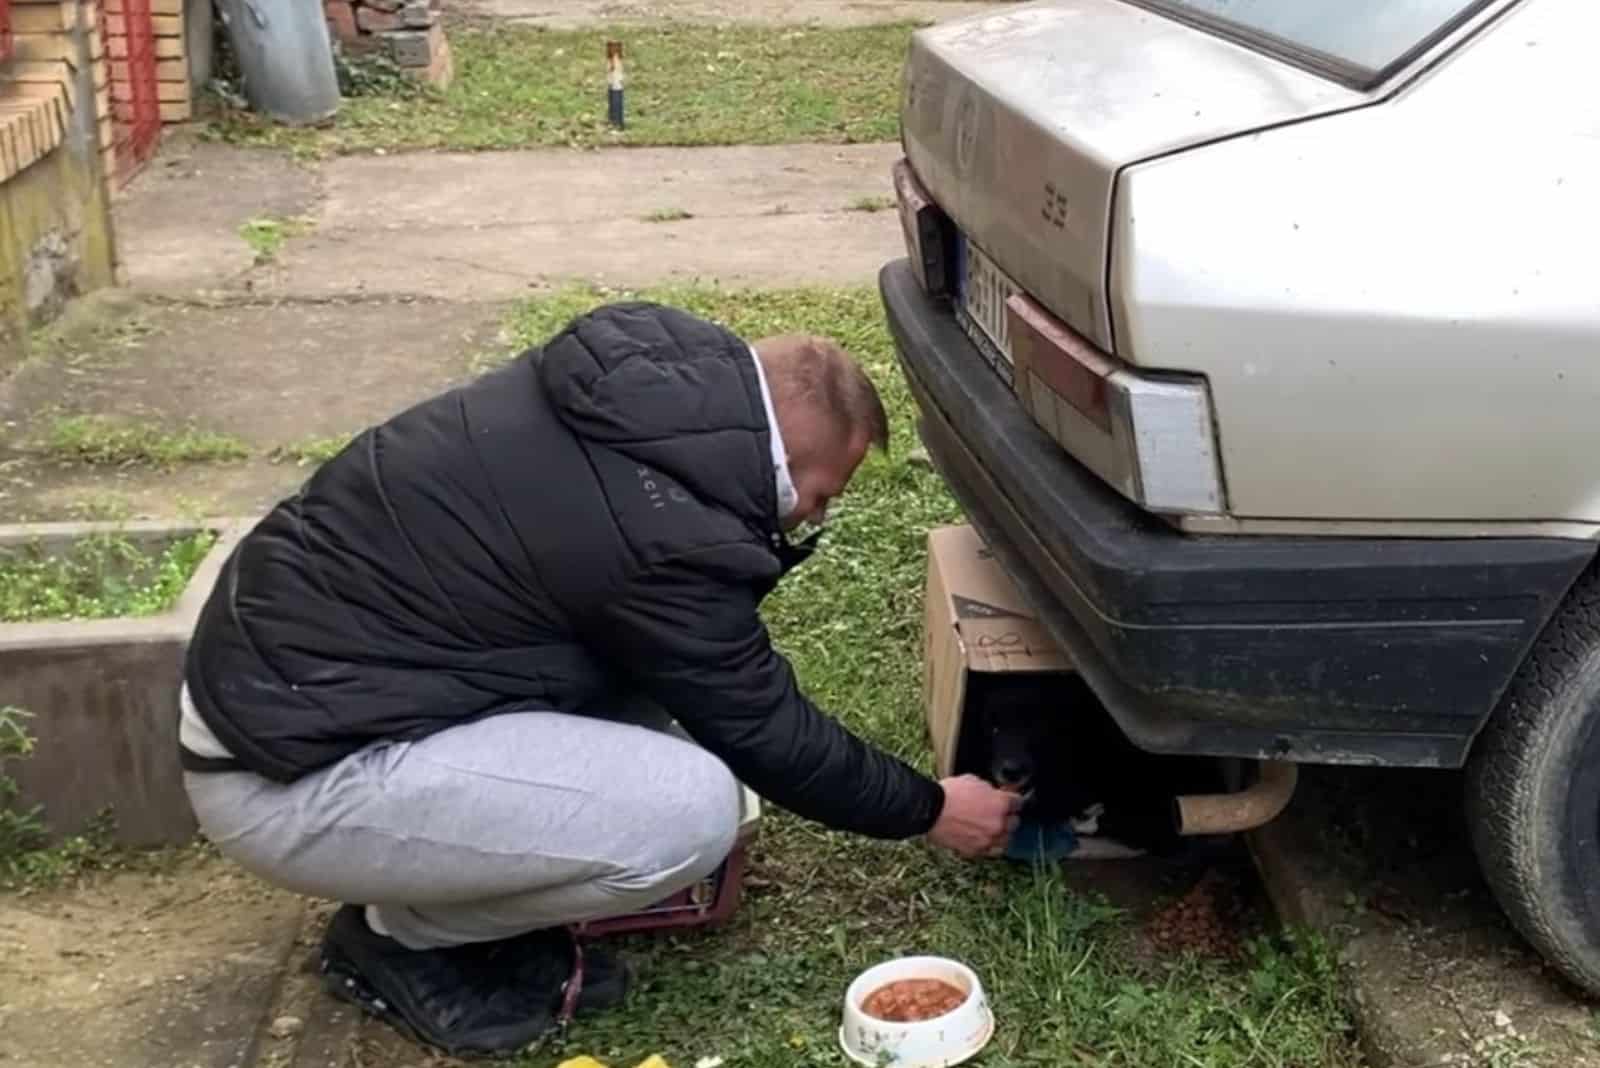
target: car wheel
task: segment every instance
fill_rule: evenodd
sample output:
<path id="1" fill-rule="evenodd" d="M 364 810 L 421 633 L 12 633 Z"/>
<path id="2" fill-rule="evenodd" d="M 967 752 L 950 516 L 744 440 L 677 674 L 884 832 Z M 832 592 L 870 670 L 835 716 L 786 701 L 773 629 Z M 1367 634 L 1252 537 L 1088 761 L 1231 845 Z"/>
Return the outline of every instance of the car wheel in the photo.
<path id="1" fill-rule="evenodd" d="M 1589 993 L 1600 995 L 1600 571 L 1591 569 L 1579 582 L 1538 641 L 1478 741 L 1469 765 L 1467 807 L 1475 849 L 1486 880 L 1512 923 L 1547 960 Z"/>

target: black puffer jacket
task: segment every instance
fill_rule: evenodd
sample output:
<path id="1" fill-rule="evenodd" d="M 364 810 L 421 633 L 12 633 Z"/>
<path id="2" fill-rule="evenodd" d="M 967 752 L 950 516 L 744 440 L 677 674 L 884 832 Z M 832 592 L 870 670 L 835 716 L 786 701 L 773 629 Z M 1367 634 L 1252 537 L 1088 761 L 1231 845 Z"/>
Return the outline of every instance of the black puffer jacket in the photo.
<path id="1" fill-rule="evenodd" d="M 938 785 L 854 737 L 805 699 L 786 660 L 773 649 L 757 609 L 795 554 L 778 531 L 770 436 L 754 363 L 744 342 L 719 327 L 675 310 L 635 302 L 600 309 L 498 371 L 423 403 L 366 432 L 265 517 L 235 551 L 200 618 L 189 649 L 186 675 L 200 715 L 242 764 L 274 780 L 290 781 L 380 738 L 416 738 L 476 718 L 527 706 L 582 713 L 632 693 L 659 703 L 752 789 L 807 818 L 880 838 L 910 837 L 930 829 L 943 801 Z"/>

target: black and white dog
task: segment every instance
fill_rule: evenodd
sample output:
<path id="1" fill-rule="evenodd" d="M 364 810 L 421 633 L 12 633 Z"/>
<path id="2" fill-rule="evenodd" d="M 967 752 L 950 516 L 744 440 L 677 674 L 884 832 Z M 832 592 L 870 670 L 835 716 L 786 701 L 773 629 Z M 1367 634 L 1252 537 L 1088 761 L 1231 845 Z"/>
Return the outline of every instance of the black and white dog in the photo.
<path id="1" fill-rule="evenodd" d="M 986 678 L 972 705 L 981 742 L 976 753 L 990 783 L 1026 796 L 1025 814 L 1047 825 L 1071 822 L 1079 833 L 1106 837 L 1158 856 L 1175 853 L 1181 845 L 1175 799 L 1187 793 L 1211 793 L 1220 788 L 1219 777 L 1210 761 L 1152 755 L 1131 744 L 1081 677 L 1075 673 L 1017 674 Z"/>

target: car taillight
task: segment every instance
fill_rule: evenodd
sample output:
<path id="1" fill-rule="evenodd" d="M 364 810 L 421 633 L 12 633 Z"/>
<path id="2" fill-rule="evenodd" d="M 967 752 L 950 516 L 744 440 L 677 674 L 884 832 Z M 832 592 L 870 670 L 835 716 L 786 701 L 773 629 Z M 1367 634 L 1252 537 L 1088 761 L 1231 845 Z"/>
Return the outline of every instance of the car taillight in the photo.
<path id="1" fill-rule="evenodd" d="M 902 158 L 892 169 L 898 209 L 908 255 L 918 282 L 929 295 L 944 298 L 953 297 L 955 288 L 955 229 L 950 219 L 932 200 L 917 179 L 908 161 Z"/>
<path id="2" fill-rule="evenodd" d="M 1154 513 L 1217 514 L 1226 509 L 1207 383 L 1196 376 L 1137 373 L 1094 347 L 1024 294 L 1010 296 L 1007 305 L 1016 394 L 1035 420 L 1076 459 L 1135 502 Z"/>

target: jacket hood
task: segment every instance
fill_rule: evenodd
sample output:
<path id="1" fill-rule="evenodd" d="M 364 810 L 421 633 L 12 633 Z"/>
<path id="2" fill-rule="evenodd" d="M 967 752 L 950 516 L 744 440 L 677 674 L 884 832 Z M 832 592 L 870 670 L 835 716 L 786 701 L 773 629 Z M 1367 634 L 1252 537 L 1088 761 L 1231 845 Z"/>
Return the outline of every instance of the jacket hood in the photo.
<path id="1" fill-rule="evenodd" d="M 724 328 L 680 310 L 644 301 L 607 305 L 577 319 L 545 344 L 540 355 L 539 379 L 559 417 L 577 437 L 614 450 L 669 477 L 698 498 L 738 516 L 769 537 L 778 532 L 777 495 L 769 429 L 753 356 L 747 343 Z"/>

